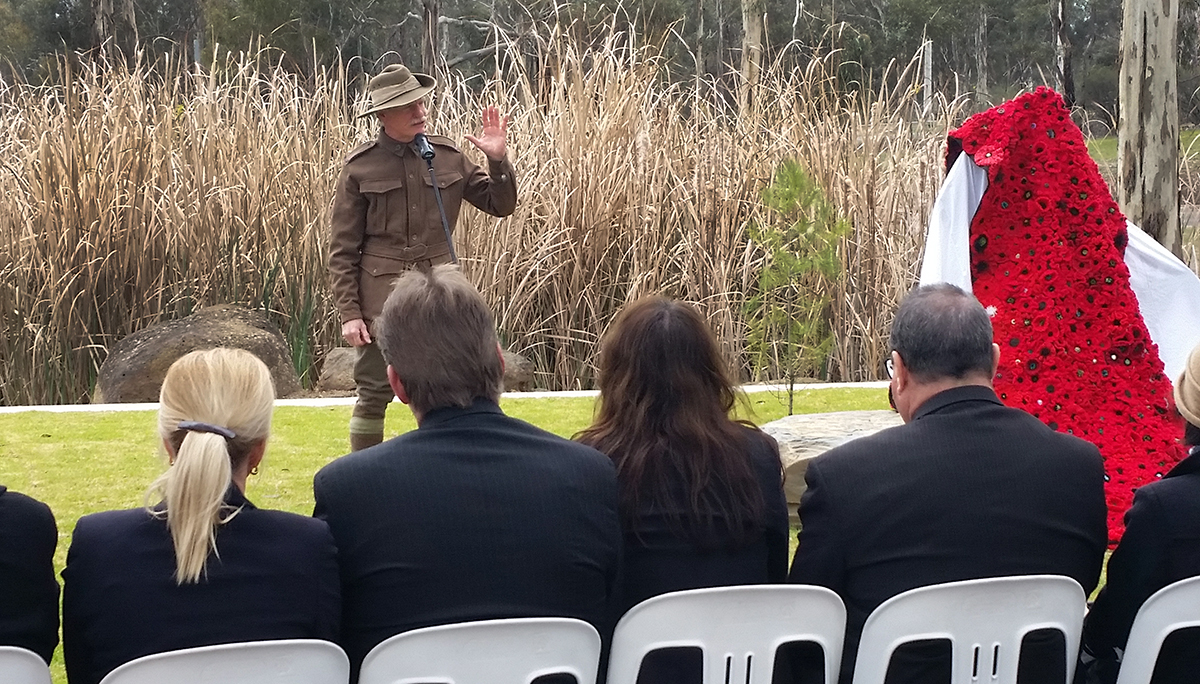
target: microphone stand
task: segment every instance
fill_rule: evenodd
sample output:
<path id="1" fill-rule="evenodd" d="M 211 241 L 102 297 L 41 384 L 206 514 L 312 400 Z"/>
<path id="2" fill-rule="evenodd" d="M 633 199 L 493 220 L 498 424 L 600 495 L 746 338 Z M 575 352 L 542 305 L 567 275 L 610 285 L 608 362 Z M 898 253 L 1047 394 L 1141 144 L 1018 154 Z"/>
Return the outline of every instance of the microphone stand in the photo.
<path id="1" fill-rule="evenodd" d="M 458 260 L 454 248 L 450 229 L 445 213 L 443 201 L 437 181 L 433 163 L 435 152 L 429 144 L 424 134 L 417 134 L 414 138 L 420 157 L 426 161 L 430 177 L 449 251 L 451 262 L 457 264 Z"/>

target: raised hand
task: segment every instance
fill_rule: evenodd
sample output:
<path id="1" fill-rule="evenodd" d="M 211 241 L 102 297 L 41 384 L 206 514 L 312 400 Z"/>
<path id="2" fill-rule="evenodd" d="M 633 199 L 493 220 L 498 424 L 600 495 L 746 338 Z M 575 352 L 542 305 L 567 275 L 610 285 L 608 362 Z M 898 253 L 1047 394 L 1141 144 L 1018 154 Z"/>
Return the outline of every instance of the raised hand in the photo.
<path id="1" fill-rule="evenodd" d="M 487 106 L 482 113 L 482 131 L 480 136 L 476 137 L 469 134 L 464 137 L 492 160 L 498 161 L 504 158 L 507 150 L 506 145 L 507 126 L 509 121 L 509 116 L 501 116 L 498 108 L 494 106 Z"/>

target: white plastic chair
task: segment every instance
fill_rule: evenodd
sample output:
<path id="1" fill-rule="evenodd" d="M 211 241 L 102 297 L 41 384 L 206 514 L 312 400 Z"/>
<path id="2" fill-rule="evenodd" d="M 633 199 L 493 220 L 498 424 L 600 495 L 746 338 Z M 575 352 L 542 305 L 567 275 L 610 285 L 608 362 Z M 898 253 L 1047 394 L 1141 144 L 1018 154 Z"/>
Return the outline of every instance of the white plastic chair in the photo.
<path id="1" fill-rule="evenodd" d="M 513 618 L 470 622 L 424 628 L 396 635 L 378 644 L 365 657 L 360 670 L 359 684 L 401 684 L 407 682 L 434 684 L 524 684 L 539 676 L 556 673 L 572 674 L 581 684 L 592 684 L 596 678 L 600 658 L 601 640 L 596 630 L 589 624 L 580 620 L 565 618 Z"/>
<path id="2" fill-rule="evenodd" d="M 868 616 L 859 645 L 853 679 L 854 684 L 883 684 L 889 660 L 898 646 L 908 642 L 927 639 L 949 639 L 952 644 L 952 684 L 1015 684 L 1022 637 L 1031 631 L 1047 628 L 1057 629 L 1065 635 L 1066 683 L 1073 677 L 1087 599 L 1080 585 L 1071 578 L 1051 575 L 1033 575 L 970 580 L 922 587 L 898 595 L 886 601 Z"/>
<path id="3" fill-rule="evenodd" d="M 643 658 L 653 650 L 678 647 L 700 647 L 704 653 L 703 684 L 770 684 L 777 649 L 783 644 L 799 641 L 815 642 L 824 649 L 825 682 L 836 682 L 839 671 L 846 618 L 845 606 L 835 592 L 822 587 L 799 585 L 753 585 L 690 590 L 665 594 L 646 600 L 629 610 L 616 626 L 609 661 L 608 684 L 635 684 Z"/>
<path id="4" fill-rule="evenodd" d="M 199 647 L 149 655 L 121 665 L 102 679 L 101 684 L 345 684 L 349 681 L 349 660 L 340 647 L 327 641 L 304 639 L 247 642 Z"/>
<path id="5" fill-rule="evenodd" d="M 7 684 L 51 684 L 51 678 L 49 668 L 39 655 L 23 648 L 8 646 L 0 646 L 0 682 Z"/>
<path id="6" fill-rule="evenodd" d="M 1172 584 L 1156 592 L 1141 606 L 1133 622 L 1118 675 L 1117 684 L 1140 684 L 1150 682 L 1157 659 L 1165 638 L 1172 632 L 1184 628 L 1200 626 L 1200 577 L 1193 577 Z"/>

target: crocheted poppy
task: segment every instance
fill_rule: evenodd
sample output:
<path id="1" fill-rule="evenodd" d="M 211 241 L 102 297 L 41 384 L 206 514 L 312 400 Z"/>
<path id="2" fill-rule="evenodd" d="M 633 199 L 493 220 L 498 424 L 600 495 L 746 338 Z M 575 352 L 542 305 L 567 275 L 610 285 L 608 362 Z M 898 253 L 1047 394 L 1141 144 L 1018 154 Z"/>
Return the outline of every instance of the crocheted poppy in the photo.
<path id="1" fill-rule="evenodd" d="M 988 173 L 988 186 L 969 230 L 973 293 L 990 312 L 1002 359 L 994 382 L 997 393 L 1007 405 L 1024 409 L 1054 429 L 1094 442 L 1104 457 L 1110 543 L 1115 544 L 1124 532 L 1123 517 L 1137 488 L 1161 477 L 1185 455 L 1177 440 L 1183 429 L 1172 408 L 1172 387 L 1140 314 L 1123 256 L 1127 240 L 1126 221 L 1086 149 L 1084 139 L 1058 94 L 1044 87 L 972 117 L 949 135 L 947 169 L 963 151 Z"/>

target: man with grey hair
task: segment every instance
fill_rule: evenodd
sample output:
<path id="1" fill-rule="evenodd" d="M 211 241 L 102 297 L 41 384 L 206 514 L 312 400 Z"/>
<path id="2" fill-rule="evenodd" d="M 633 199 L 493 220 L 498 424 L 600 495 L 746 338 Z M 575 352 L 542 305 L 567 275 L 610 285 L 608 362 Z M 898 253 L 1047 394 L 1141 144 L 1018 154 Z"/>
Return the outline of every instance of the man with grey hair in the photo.
<path id="1" fill-rule="evenodd" d="M 416 628 L 479 619 L 542 616 L 572 617 L 589 621 L 604 633 L 607 605 L 615 580 L 622 541 L 617 512 L 617 484 L 614 464 L 599 452 L 504 415 L 498 404 L 502 385 L 502 360 L 491 314 L 482 297 L 454 265 L 405 271 L 388 298 L 377 322 L 390 385 L 416 418 L 418 429 L 336 460 L 319 471 L 314 480 L 315 516 L 328 522 L 339 551 L 343 605 L 341 644 L 349 656 L 355 677 L 365 654 L 387 637 Z"/>
<path id="2" fill-rule="evenodd" d="M 1103 464 L 1095 445 L 1056 432 L 1022 410 L 1005 407 L 991 387 L 1000 357 L 987 313 L 973 296 L 950 284 L 921 286 L 906 297 L 897 312 L 890 336 L 893 401 L 905 423 L 831 450 L 809 464 L 799 513 L 802 527 L 789 581 L 828 587 L 841 595 L 849 613 L 840 682 L 850 682 L 862 627 L 868 615 L 884 601 L 907 590 L 938 583 L 1006 575 L 1053 574 L 1072 577 L 1089 593 L 1097 585 L 1107 541 Z M 887 683 L 950 681 L 949 643 L 933 641 L 900 648 L 891 662 Z M 1038 631 L 1025 641 L 1018 682 L 1064 682 L 1066 657 L 1057 633 Z"/>

